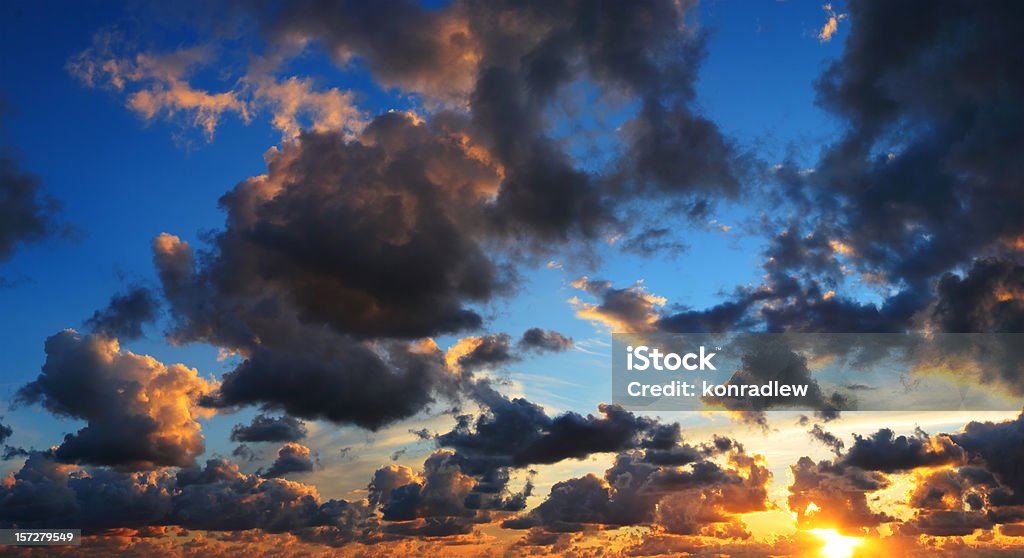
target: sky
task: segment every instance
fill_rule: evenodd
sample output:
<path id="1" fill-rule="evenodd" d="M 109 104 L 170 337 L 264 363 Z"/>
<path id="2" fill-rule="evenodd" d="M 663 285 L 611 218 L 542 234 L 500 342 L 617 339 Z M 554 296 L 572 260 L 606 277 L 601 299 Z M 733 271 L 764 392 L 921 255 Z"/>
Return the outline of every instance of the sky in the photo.
<path id="1" fill-rule="evenodd" d="M 1020 409 L 849 411 L 823 395 L 804 410 L 724 405 L 712 412 L 634 412 L 612 404 L 612 334 L 843 333 L 905 335 L 1024 333 L 1024 218 L 1020 10 L 1015 4 L 680 1 L 606 2 L 356 2 L 64 3 L 12 1 L 0 7 L 0 329 L 4 358 L 0 368 L 0 526 L 82 528 L 94 555 L 255 555 L 732 556 L 1013 556 L 1024 546 L 1024 481 L 1016 465 L 1024 440 Z M 910 361 L 895 383 L 938 368 L 950 382 L 1024 399 L 1019 356 L 1012 345 L 975 363 Z M 732 377 L 761 379 L 777 357 L 810 379 L 821 364 L 804 350 L 746 358 Z M 60 555 L 68 549 L 34 547 L 12 555 Z"/>

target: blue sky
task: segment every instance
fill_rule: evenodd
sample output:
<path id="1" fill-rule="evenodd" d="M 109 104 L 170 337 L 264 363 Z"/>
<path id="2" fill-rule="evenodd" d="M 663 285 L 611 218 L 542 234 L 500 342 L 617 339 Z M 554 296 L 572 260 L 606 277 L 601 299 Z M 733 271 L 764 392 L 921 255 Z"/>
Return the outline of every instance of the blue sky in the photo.
<path id="1" fill-rule="evenodd" d="M 0 304 L 9 318 L 0 323 L 0 335 L 11 342 L 3 376 L 7 394 L 36 374 L 43 356 L 41 339 L 66 327 L 77 328 L 114 293 L 138 283 L 155 285 L 149 240 L 165 231 L 200 244 L 201 233 L 219 228 L 224 222 L 216 201 L 230 186 L 265 169 L 261 154 L 281 138 L 263 117 L 247 124 L 232 116 L 224 117 L 211 141 L 177 121 L 145 120 L 123 106 L 123 99 L 106 91 L 86 88 L 65 68 L 70 58 L 90 45 L 95 30 L 137 22 L 133 10 L 97 2 L 95 9 L 74 11 L 33 9 L 9 4 L 0 46 L 6 53 L 0 87 L 8 105 L 4 129 L 6 143 L 15 146 L 25 167 L 41 177 L 47 192 L 62 203 L 61 218 L 75 228 L 72 239 L 54 239 L 23 249 L 0 268 L 16 285 L 0 291 Z M 819 5 L 807 2 L 710 2 L 700 5 L 699 24 L 710 31 L 707 57 L 698 80 L 698 106 L 741 146 L 781 159 L 790 154 L 813 162 L 816 148 L 835 124 L 813 104 L 813 81 L 825 63 L 839 52 L 844 30 L 828 44 L 815 36 L 826 15 Z M 717 208 L 713 218 L 734 228 L 729 234 L 698 230 L 687 234 L 688 251 L 670 260 L 651 259 L 608 250 L 599 272 L 590 274 L 624 285 L 642 278 L 650 290 L 696 309 L 720 301 L 719 293 L 741 283 L 755 283 L 760 275 L 760 241 L 742 233 L 740 225 L 756 213 L 742 204 L 726 203 Z M 580 339 L 595 335 L 589 324 L 575 319 L 565 300 L 574 294 L 563 282 L 575 277 L 544 268 L 528 272 L 530 283 L 513 301 L 498 301 L 492 329 L 517 331 L 540 319 Z M 294 63 L 296 73 L 317 74 L 324 85 L 359 90 L 358 105 L 371 113 L 416 106 L 415 100 L 379 90 L 363 68 L 341 71 L 323 56 L 309 55 Z M 214 360 L 217 351 L 203 346 L 169 347 L 159 338 L 160 326 L 150 328 L 151 339 L 133 342 L 128 348 L 218 374 L 227 366 Z M 165 47 L 189 46 L 194 37 L 184 30 L 164 29 L 165 35 L 150 39 Z M 44 20 L 49 28 L 45 42 L 37 34 Z M 18 412 L 17 420 L 31 420 L 32 412 Z M 592 401 L 580 401 L 582 408 L 592 408 Z"/>

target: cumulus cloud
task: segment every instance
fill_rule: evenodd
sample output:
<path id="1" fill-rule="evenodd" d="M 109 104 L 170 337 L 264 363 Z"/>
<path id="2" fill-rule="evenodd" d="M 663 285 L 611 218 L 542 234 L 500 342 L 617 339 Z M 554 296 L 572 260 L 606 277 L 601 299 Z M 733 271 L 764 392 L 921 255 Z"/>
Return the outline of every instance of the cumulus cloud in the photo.
<path id="1" fill-rule="evenodd" d="M 525 330 L 517 345 L 523 350 L 544 351 L 560 352 L 568 349 L 573 346 L 573 340 L 554 330 L 544 330 L 536 327 Z"/>
<path id="2" fill-rule="evenodd" d="M 214 383 L 199 376 L 198 372 L 181 364 L 166 365 L 151 357 L 122 351 L 117 340 L 102 334 L 81 335 L 73 330 L 66 330 L 48 338 L 45 345 L 46 361 L 39 376 L 17 391 L 16 401 L 29 404 L 37 403 L 56 415 L 84 420 L 87 426 L 66 436 L 53 455 L 60 462 L 110 465 L 128 469 L 146 469 L 165 465 L 188 466 L 205 450 L 198 420 L 205 413 L 198 405 L 199 399 L 216 388 Z"/>
<path id="3" fill-rule="evenodd" d="M 315 457 L 311 457 L 311 453 L 309 448 L 293 442 L 289 442 L 280 448 L 278 451 L 277 457 L 267 471 L 261 472 L 262 476 L 269 477 L 281 477 L 287 474 L 309 472 L 313 471 Z"/>
<path id="4" fill-rule="evenodd" d="M 175 525 L 191 529 L 214 531 L 234 531 L 257 529 L 270 533 L 290 532 L 313 540 L 337 544 L 358 539 L 369 514 L 365 503 L 322 499 L 314 487 L 281 479 L 242 474 L 234 464 L 221 460 L 208 460 L 204 467 L 185 468 L 176 473 L 168 469 L 129 473 L 100 468 L 83 470 L 57 462 L 48 452 L 33 452 L 20 471 L 8 476 L 0 487 L 0 525 L 43 528 L 75 525 L 89 532 L 113 528 Z"/>
<path id="5" fill-rule="evenodd" d="M 744 454 L 741 448 L 733 446 L 725 467 L 704 458 L 685 467 L 659 466 L 647 462 L 639 452 L 629 452 L 618 455 L 613 466 L 606 471 L 603 478 L 592 474 L 556 483 L 545 501 L 528 513 L 505 521 L 502 526 L 515 529 L 540 528 L 550 532 L 575 532 L 590 527 L 640 525 L 656 526 L 670 534 L 699 534 L 712 525 L 733 523 L 734 515 L 768 509 L 766 485 L 772 475 L 757 458 Z"/>
<path id="6" fill-rule="evenodd" d="M 573 297 L 569 301 L 577 310 L 578 317 L 602 324 L 614 332 L 641 332 L 653 330 L 660 314 L 660 308 L 666 304 L 666 298 L 648 292 L 640 282 L 633 286 L 624 288 L 614 288 L 610 282 L 601 280 L 592 280 L 584 275 L 571 283 L 572 286 L 598 298 L 599 303 L 592 303 Z"/>
<path id="7" fill-rule="evenodd" d="M 807 457 L 802 457 L 796 464 L 790 467 L 794 479 L 789 488 L 788 507 L 796 516 L 796 522 L 799 528 L 833 528 L 844 533 L 862 533 L 861 529 L 873 527 L 892 520 L 889 515 L 871 508 L 868 504 L 868 495 L 889 486 L 890 480 L 882 473 L 862 470 L 826 460 L 817 462 Z"/>
<path id="8" fill-rule="evenodd" d="M 255 416 L 249 425 L 237 424 L 232 428 L 230 437 L 232 441 L 245 442 L 293 442 L 304 438 L 308 432 L 304 423 L 296 418 L 288 416 L 273 417 L 262 413 Z"/>

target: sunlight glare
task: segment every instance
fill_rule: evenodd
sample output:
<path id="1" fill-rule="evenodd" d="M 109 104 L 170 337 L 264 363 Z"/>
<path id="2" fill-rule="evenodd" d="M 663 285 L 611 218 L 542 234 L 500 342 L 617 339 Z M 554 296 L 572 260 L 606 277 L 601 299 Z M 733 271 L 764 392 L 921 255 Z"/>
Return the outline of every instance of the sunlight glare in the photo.
<path id="1" fill-rule="evenodd" d="M 820 550 L 820 555 L 824 558 L 851 558 L 855 548 L 862 544 L 863 539 L 858 537 L 852 537 L 840 535 L 835 529 L 813 529 L 808 531 L 826 543 Z"/>

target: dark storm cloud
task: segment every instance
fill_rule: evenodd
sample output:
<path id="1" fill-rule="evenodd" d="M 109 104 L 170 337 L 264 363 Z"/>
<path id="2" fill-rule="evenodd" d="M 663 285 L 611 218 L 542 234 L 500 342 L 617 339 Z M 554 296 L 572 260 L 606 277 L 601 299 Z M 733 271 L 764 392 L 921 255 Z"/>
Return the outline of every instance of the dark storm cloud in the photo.
<path id="1" fill-rule="evenodd" d="M 81 336 L 73 330 L 67 330 L 49 337 L 45 344 L 47 359 L 38 378 L 18 390 L 15 402 L 41 405 L 55 415 L 83 419 L 87 424 L 75 433 L 67 434 L 55 453 L 56 460 L 66 462 L 111 465 L 124 468 L 149 468 L 166 465 L 185 466 L 193 464 L 195 457 L 204 451 L 204 440 L 200 433 L 198 400 L 213 389 L 211 382 L 199 377 L 196 371 L 180 364 L 165 365 L 152 358 L 121 351 L 116 339 L 99 334 Z"/>
<path id="2" fill-rule="evenodd" d="M 881 429 L 869 437 L 854 435 L 855 441 L 847 453 L 842 459 L 842 463 L 865 470 L 889 473 L 923 467 L 931 467 L 961 463 L 964 459 L 964 450 L 949 437 L 945 436 L 930 437 L 923 433 L 910 437 L 902 435 L 896 436 L 891 429 Z"/>
<path id="3" fill-rule="evenodd" d="M 13 434 L 13 430 L 11 427 L 0 422 L 0 445 L 4 444 Z M 0 420 L 2 420 L 3 416 L 0 416 Z"/>
<path id="4" fill-rule="evenodd" d="M 232 429 L 230 437 L 231 441 L 248 442 L 293 442 L 304 438 L 308 432 L 303 422 L 290 416 L 273 417 L 261 413 L 254 417 L 249 425 L 237 424 Z"/>
<path id="5" fill-rule="evenodd" d="M 292 473 L 300 473 L 313 471 L 315 463 L 314 462 L 315 456 L 311 456 L 310 449 L 297 443 L 287 443 L 278 450 L 277 458 L 266 472 L 261 472 L 262 476 L 267 477 L 280 477 Z"/>
<path id="6" fill-rule="evenodd" d="M 149 289 L 141 287 L 135 287 L 125 293 L 112 296 L 106 308 L 96 311 L 84 324 L 93 331 L 122 339 L 135 339 L 141 337 L 143 324 L 154 321 L 158 314 L 160 303 Z"/>
<path id="7" fill-rule="evenodd" d="M 886 273 L 888 282 L 916 285 L 1005 242 L 1016 240 L 1024 231 L 1019 216 L 1024 210 L 1024 198 L 1019 187 L 1024 171 L 1019 154 L 1024 148 L 1024 140 L 1018 132 L 1024 122 L 1024 110 L 1018 100 L 1024 93 L 1024 60 L 1004 53 L 1019 50 L 1023 37 L 1017 32 L 1024 20 L 1022 12 L 1013 3 L 986 3 L 965 5 L 951 1 L 925 5 L 855 2 L 848 7 L 851 30 L 841 57 L 831 64 L 817 83 L 819 104 L 845 119 L 849 128 L 844 138 L 829 148 L 813 176 L 813 183 L 834 193 L 840 209 L 835 227 L 864 267 Z"/>
<path id="8" fill-rule="evenodd" d="M 573 340 L 554 330 L 544 330 L 540 328 L 530 328 L 523 333 L 521 338 L 518 343 L 519 348 L 523 350 L 543 351 L 560 352 L 573 347 Z"/>

